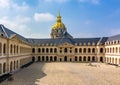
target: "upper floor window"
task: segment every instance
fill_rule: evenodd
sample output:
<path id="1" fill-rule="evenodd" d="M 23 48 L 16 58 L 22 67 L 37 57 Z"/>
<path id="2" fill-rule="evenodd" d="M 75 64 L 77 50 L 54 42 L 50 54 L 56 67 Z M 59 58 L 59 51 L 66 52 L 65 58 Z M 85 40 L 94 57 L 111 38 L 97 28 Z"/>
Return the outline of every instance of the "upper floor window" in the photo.
<path id="1" fill-rule="evenodd" d="M 100 53 L 103 53 L 103 48 L 100 48 Z"/>

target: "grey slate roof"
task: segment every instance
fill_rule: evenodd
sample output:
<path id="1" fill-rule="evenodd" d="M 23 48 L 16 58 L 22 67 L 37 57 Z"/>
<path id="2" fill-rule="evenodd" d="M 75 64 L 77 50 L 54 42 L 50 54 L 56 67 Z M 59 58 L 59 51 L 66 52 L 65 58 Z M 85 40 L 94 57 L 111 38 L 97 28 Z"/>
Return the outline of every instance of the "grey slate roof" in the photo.
<path id="1" fill-rule="evenodd" d="M 117 35 L 109 37 L 107 41 L 114 41 L 112 40 L 116 41 L 114 40 L 120 40 L 120 34 Z"/>
<path id="2" fill-rule="evenodd" d="M 14 35 L 15 35 L 20 39 L 24 41 L 28 42 L 28 40 L 22 36 L 10 30 L 2 25 L 0 25 L 0 30 L 4 32 L 5 33 L 5 37 L 9 38 Z"/>
<path id="3" fill-rule="evenodd" d="M 33 45 L 40 45 L 45 44 L 52 45 L 50 44 L 55 45 L 56 44 L 57 45 L 67 42 L 71 44 L 76 44 L 77 42 L 78 46 L 81 42 L 81 45 L 84 45 L 85 42 L 87 46 L 89 42 L 91 46 L 93 43 L 96 45 L 99 43 L 102 43 L 100 44 L 104 45 L 106 41 L 120 40 L 120 34 L 118 35 L 113 36 L 109 37 L 97 38 L 72 38 L 72 36 L 68 33 L 66 32 L 62 38 L 56 39 L 47 38 L 45 39 L 38 39 L 26 38 L 12 31 L 0 24 L 0 33 L 4 32 L 3 33 L 5 38 L 6 37 L 9 38 L 14 35 L 15 35 L 20 39 L 29 43 Z"/>

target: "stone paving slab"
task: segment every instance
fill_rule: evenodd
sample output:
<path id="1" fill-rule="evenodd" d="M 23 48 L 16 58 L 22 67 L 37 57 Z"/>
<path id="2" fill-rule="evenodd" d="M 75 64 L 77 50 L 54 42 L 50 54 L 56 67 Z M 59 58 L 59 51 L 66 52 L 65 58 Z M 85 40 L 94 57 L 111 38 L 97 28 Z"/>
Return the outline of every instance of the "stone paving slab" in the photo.
<path id="1" fill-rule="evenodd" d="M 35 63 L 28 67 L 21 70 L 20 70 L 13 75 L 14 79 L 13 81 L 9 81 L 7 80 L 2 83 L 0 83 L 0 85 L 120 85 L 120 67 L 118 67 L 101 63 L 92 63 L 92 65 L 89 65 L 89 63 L 73 63 L 69 62 L 63 63 L 60 62 L 56 63 L 55 62 L 51 63 L 43 63 L 37 62 L 39 63 Z"/>

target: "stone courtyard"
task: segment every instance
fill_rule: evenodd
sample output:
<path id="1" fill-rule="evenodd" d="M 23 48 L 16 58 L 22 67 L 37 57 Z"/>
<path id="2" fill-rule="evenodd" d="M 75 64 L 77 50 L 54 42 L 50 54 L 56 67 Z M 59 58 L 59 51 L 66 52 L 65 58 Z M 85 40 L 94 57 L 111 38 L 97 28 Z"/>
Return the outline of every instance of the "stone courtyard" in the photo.
<path id="1" fill-rule="evenodd" d="M 14 80 L 12 81 L 5 80 L 4 82 L 0 83 L 0 85 L 120 85 L 120 67 L 115 66 L 102 63 L 90 63 L 92 64 L 86 63 L 79 63 L 63 62 L 59 62 L 43 63 L 37 62 L 26 68 L 22 69 L 19 70 L 15 72 L 13 76 Z"/>

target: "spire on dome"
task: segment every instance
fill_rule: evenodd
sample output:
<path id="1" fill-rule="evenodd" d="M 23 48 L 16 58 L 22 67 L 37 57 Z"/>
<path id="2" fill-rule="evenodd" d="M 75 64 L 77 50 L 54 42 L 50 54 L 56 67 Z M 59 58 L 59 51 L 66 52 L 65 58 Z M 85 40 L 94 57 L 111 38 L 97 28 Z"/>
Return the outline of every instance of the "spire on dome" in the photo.
<path id="1" fill-rule="evenodd" d="M 57 22 L 61 22 L 60 10 L 58 11 Z"/>

